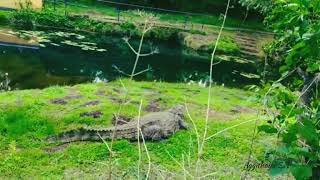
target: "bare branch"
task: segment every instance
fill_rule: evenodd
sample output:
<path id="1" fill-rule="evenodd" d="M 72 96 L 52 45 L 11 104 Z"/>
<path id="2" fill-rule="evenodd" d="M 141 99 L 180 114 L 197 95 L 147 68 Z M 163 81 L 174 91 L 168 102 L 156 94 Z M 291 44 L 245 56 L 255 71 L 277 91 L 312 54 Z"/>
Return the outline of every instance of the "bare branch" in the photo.
<path id="1" fill-rule="evenodd" d="M 148 71 L 152 70 L 152 69 L 149 65 L 148 68 L 137 73 L 132 76 L 136 76 Z"/>
<path id="2" fill-rule="evenodd" d="M 108 144 L 102 137 L 98 131 L 97 133 L 99 137 L 103 142 L 106 146 L 109 152 L 112 153 L 113 153 L 110 148 Z"/>
<path id="3" fill-rule="evenodd" d="M 228 0 L 227 7 L 226 7 L 223 19 L 223 22 L 220 29 L 215 45 L 214 49 L 211 55 L 210 66 L 210 71 L 209 76 L 210 80 L 208 93 L 207 106 L 205 122 L 205 127 L 203 136 L 202 141 L 199 147 L 198 156 L 196 164 L 196 173 L 198 177 L 199 175 L 199 165 L 203 151 L 204 146 L 206 141 L 208 130 L 208 123 L 210 111 L 212 91 L 212 82 L 213 68 L 214 62 L 213 64 L 215 54 L 217 49 L 220 38 L 221 38 L 222 32 L 224 28 L 226 20 L 230 5 L 231 0 Z"/>
<path id="4" fill-rule="evenodd" d="M 131 75 L 126 73 L 119 68 L 115 65 L 112 65 L 113 68 L 118 72 L 126 76 L 130 77 Z"/>
<path id="5" fill-rule="evenodd" d="M 194 179 L 194 176 L 186 169 L 185 169 L 184 165 L 183 165 L 179 162 L 166 150 L 166 152 L 171 158 L 171 159 L 175 161 L 175 163 L 176 163 L 183 169 L 186 174 L 189 174 L 187 175 L 193 179 Z"/>
<path id="6" fill-rule="evenodd" d="M 134 54 L 138 55 L 138 53 L 133 47 L 130 43 L 129 40 L 129 38 L 123 38 L 123 39 L 128 46 L 131 50 L 133 53 L 134 51 Z"/>

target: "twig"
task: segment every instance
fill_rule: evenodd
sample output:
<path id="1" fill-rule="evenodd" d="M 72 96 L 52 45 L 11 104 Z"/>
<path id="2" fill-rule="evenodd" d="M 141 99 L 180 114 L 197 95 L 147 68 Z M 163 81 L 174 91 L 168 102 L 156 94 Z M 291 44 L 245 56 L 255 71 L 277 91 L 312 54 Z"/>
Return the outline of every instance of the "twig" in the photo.
<path id="1" fill-rule="evenodd" d="M 137 136 L 138 150 L 139 154 L 138 167 L 138 179 L 140 179 L 140 171 L 141 157 L 141 153 L 140 138 L 140 121 L 141 113 L 142 101 L 141 99 L 140 103 L 138 115 L 137 122 Z"/>
<path id="2" fill-rule="evenodd" d="M 145 32 L 146 34 L 145 29 L 147 28 L 147 24 L 145 22 L 142 34 L 140 41 L 139 47 L 137 52 L 136 54 L 136 58 L 132 71 L 130 78 L 132 80 L 134 76 L 137 65 L 139 60 L 142 47 L 143 42 L 144 40 Z"/>
<path id="3" fill-rule="evenodd" d="M 175 163 L 176 163 L 183 169 L 186 174 L 188 174 L 191 178 L 195 178 L 194 177 L 188 170 L 186 170 L 184 166 L 179 162 L 166 150 L 166 153 L 170 156 L 173 161 L 175 161 Z"/>
<path id="4" fill-rule="evenodd" d="M 152 69 L 149 65 L 148 68 L 137 73 L 132 76 L 136 76 L 142 74 L 142 73 L 150 71 Z"/>
<path id="5" fill-rule="evenodd" d="M 224 15 L 223 22 L 220 29 L 215 45 L 214 49 L 211 56 L 210 65 L 210 72 L 209 74 L 210 78 L 208 94 L 207 107 L 205 123 L 205 128 L 203 138 L 201 143 L 199 147 L 200 147 L 199 149 L 198 156 L 196 164 L 196 175 L 199 176 L 198 172 L 199 168 L 198 166 L 200 162 L 203 151 L 204 146 L 208 131 L 208 123 L 210 111 L 211 98 L 212 84 L 213 67 L 214 63 L 213 64 L 215 54 L 217 49 L 220 38 L 225 25 L 226 20 L 228 12 L 230 5 L 230 1 L 232 0 L 228 0 L 228 2 Z"/>
<path id="6" fill-rule="evenodd" d="M 193 119 L 194 118 L 192 118 L 190 113 L 186 102 L 185 103 L 186 112 L 188 116 L 192 123 L 194 130 L 196 134 L 197 138 L 198 152 L 200 149 L 200 135 L 198 131 L 197 127 Z"/>
<path id="7" fill-rule="evenodd" d="M 235 128 L 244 124 L 246 124 L 257 120 L 259 119 L 254 119 L 246 121 L 245 121 L 230 127 L 224 129 L 220 131 L 219 131 L 216 133 L 210 136 L 205 139 L 206 141 L 222 133 Z"/>
<path id="8" fill-rule="evenodd" d="M 112 153 L 113 153 L 110 148 L 108 144 L 101 136 L 99 132 L 97 132 L 97 133 L 99 137 L 103 142 L 106 146 L 109 152 Z"/>
<path id="9" fill-rule="evenodd" d="M 141 130 L 139 130 L 142 138 L 144 147 L 148 158 L 148 169 L 146 177 L 146 180 L 150 179 L 149 178 L 149 176 L 151 169 L 151 160 L 148 149 L 146 145 L 146 143 L 144 137 L 144 136 Z M 141 106 L 140 109 L 141 111 Z"/>
<path id="10" fill-rule="evenodd" d="M 111 143 L 109 149 L 110 152 L 112 152 L 113 146 L 115 135 L 117 129 L 119 117 L 121 111 L 124 104 L 122 103 L 119 104 L 118 112 L 115 114 L 114 115 L 116 119 L 115 124 L 115 128 L 113 130 L 112 134 Z M 109 160 L 109 179 L 111 180 L 112 178 L 112 165 L 113 153 L 110 153 Z M 120 82 L 126 93 L 125 92 L 124 101 L 122 102 L 126 102 L 129 91 L 128 93 L 127 89 L 121 79 L 120 78 Z"/>

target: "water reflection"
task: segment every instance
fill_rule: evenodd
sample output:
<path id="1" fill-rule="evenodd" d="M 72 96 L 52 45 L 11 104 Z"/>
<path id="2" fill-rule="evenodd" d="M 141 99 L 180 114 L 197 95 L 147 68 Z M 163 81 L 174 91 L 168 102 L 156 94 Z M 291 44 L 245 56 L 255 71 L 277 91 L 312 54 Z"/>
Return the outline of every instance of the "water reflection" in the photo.
<path id="1" fill-rule="evenodd" d="M 20 50 L 13 47 L 6 47 L 0 46 L 0 71 L 10 73 L 11 82 L 11 86 L 15 89 L 42 88 L 54 85 L 67 85 L 88 82 L 104 82 L 111 81 L 119 77 L 125 76 L 130 73 L 135 59 L 133 54 L 120 37 L 99 37 L 98 47 L 108 50 L 106 52 L 84 51 L 83 49 L 68 45 L 64 45 L 54 46 L 55 42 L 48 43 L 45 47 L 38 50 L 26 49 Z M 204 86 L 209 83 L 208 70 L 209 70 L 208 63 L 209 55 L 202 55 L 200 56 L 188 53 L 181 48 L 172 44 L 164 42 L 165 43 L 157 43 L 160 53 L 150 56 L 141 58 L 136 72 L 150 68 L 147 72 L 136 77 L 136 80 L 140 80 L 195 83 Z M 213 67 L 213 80 L 218 83 L 223 83 L 229 86 L 235 86 L 256 83 L 258 80 L 239 75 L 242 73 L 257 73 L 253 64 L 246 64 L 224 61 L 220 64 Z M 143 48 L 149 50 L 148 46 Z M 133 41 L 133 46 L 137 43 Z"/>

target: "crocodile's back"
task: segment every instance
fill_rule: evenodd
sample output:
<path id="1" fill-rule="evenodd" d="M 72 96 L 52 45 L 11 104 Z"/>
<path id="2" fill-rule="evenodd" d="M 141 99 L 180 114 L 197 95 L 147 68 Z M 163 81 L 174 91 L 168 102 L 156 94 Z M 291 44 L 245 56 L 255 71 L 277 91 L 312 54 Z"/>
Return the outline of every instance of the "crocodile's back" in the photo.
<path id="1" fill-rule="evenodd" d="M 134 119 L 128 123 L 123 125 L 114 126 L 109 128 L 95 128 L 85 127 L 63 133 L 57 136 L 52 137 L 47 140 L 52 141 L 64 142 L 85 141 L 97 141 L 102 139 L 106 140 L 115 139 L 121 139 L 136 140 L 138 135 L 138 126 L 140 127 L 143 133 L 150 134 L 154 134 L 154 131 L 161 131 L 161 134 L 165 137 L 170 135 L 179 130 L 179 120 L 180 116 L 170 111 L 162 112 L 151 113 L 146 115 L 139 118 Z M 147 137 L 145 137 L 151 139 L 153 138 Z"/>

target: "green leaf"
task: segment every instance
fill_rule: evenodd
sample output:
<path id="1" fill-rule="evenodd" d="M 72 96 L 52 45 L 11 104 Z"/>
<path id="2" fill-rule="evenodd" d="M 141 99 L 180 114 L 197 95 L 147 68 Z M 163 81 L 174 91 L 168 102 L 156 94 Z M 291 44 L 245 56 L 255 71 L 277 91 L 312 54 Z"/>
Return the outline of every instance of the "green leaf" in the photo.
<path id="1" fill-rule="evenodd" d="M 303 124 L 299 123 L 299 129 L 298 127 L 299 133 L 302 137 L 303 138 L 307 141 L 307 144 L 309 144 L 313 146 L 314 147 L 319 147 L 319 134 L 317 132 L 315 124 L 310 120 L 305 120 L 304 119 Z"/>
<path id="2" fill-rule="evenodd" d="M 296 124 L 291 126 L 290 125 L 288 132 L 284 134 L 283 135 L 283 142 L 287 144 L 290 144 L 296 141 L 297 140 L 297 136 L 298 130 Z"/>
<path id="3" fill-rule="evenodd" d="M 263 125 L 258 127 L 258 132 L 263 132 L 271 134 L 276 133 L 279 131 L 275 128 L 269 125 Z"/>
<path id="4" fill-rule="evenodd" d="M 294 166 L 290 167 L 290 170 L 294 177 L 298 180 L 302 180 L 309 179 L 312 175 L 312 168 L 310 166 L 300 165 L 296 165 L 298 166 Z"/>
<path id="5" fill-rule="evenodd" d="M 284 162 L 277 162 L 277 163 L 272 165 L 271 169 L 269 170 L 269 174 L 272 176 L 277 176 L 283 174 L 285 174 L 289 172 L 289 169 L 285 166 Z"/>

